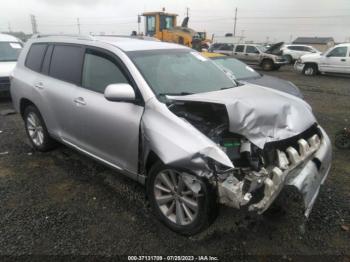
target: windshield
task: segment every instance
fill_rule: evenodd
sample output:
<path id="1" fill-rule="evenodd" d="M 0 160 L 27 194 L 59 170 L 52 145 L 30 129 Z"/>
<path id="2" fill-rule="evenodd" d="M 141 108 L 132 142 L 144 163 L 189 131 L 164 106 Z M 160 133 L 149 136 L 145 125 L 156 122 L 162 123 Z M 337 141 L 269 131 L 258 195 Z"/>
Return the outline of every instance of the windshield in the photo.
<path id="1" fill-rule="evenodd" d="M 0 62 L 13 61 L 17 61 L 19 54 L 22 48 L 22 46 L 20 43 L 16 42 L 0 42 Z"/>
<path id="2" fill-rule="evenodd" d="M 161 50 L 139 51 L 128 52 L 128 54 L 140 71 L 143 76 L 157 96 L 166 94 L 175 95 L 181 95 L 215 91 L 222 89 L 230 88 L 236 86 L 236 83 L 232 80 L 216 65 L 211 61 L 196 52 L 187 50 L 174 49 L 172 50 Z"/>
<path id="3" fill-rule="evenodd" d="M 240 61 L 234 58 L 218 57 L 214 58 L 213 57 L 213 61 L 219 65 L 231 71 L 232 73 L 236 78 L 238 80 L 248 79 L 261 77 L 261 75 L 253 69 L 247 65 Z"/>

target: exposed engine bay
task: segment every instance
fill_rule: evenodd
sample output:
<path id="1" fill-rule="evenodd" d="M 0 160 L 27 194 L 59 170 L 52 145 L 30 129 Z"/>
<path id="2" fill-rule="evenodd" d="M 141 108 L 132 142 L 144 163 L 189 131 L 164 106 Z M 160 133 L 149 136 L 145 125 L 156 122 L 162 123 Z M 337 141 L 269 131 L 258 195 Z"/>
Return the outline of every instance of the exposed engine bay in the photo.
<path id="1" fill-rule="evenodd" d="M 234 168 L 229 170 L 217 165 L 213 166 L 214 176 L 209 179 L 217 185 L 219 198 L 220 203 L 236 208 L 240 208 L 249 204 L 248 210 L 262 213 L 268 208 L 278 195 L 286 182 L 288 176 L 293 177 L 293 171 L 299 167 L 304 165 L 320 147 L 322 135 L 316 123 L 302 133 L 293 137 L 279 141 L 267 143 L 263 149 L 259 148 L 242 135 L 233 133 L 229 131 L 229 124 L 228 115 L 226 107 L 221 104 L 198 102 L 192 102 L 179 101 L 170 104 L 169 108 L 174 114 L 188 122 L 210 139 L 223 151 L 224 151 L 232 162 Z"/>

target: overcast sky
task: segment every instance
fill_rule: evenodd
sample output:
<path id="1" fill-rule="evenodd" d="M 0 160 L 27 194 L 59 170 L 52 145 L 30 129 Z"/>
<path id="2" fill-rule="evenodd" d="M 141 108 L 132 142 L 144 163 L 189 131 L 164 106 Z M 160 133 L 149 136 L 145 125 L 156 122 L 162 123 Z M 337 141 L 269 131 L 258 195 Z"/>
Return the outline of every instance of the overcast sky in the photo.
<path id="1" fill-rule="evenodd" d="M 145 11 L 159 11 L 164 7 L 166 11 L 179 14 L 178 24 L 182 21 L 188 6 L 190 17 L 189 26 L 198 31 L 205 31 L 209 34 L 222 35 L 233 31 L 234 9 L 238 7 L 237 34 L 245 36 L 245 40 L 264 41 L 268 38 L 271 42 L 280 41 L 288 41 L 298 36 L 332 36 L 337 42 L 350 41 L 350 0 L 217 0 L 101 0 L 1 0 L 0 31 L 7 31 L 10 24 L 12 31 L 23 31 L 31 34 L 31 25 L 29 15 L 32 14 L 36 16 L 39 33 L 78 33 L 77 18 L 79 17 L 81 25 L 81 33 L 86 34 L 91 32 L 97 34 L 103 32 L 107 34 L 130 34 L 132 30 L 137 30 L 137 15 Z M 145 26 L 141 23 L 141 32 Z"/>

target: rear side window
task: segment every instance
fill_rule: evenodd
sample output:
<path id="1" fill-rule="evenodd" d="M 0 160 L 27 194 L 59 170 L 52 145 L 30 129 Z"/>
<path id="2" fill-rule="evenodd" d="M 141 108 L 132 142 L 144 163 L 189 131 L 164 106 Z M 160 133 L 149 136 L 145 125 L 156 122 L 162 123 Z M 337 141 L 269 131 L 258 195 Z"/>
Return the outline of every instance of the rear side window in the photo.
<path id="1" fill-rule="evenodd" d="M 49 75 L 55 78 L 68 82 L 80 85 L 82 61 L 83 55 L 83 48 L 79 46 L 61 45 L 55 45 L 52 53 L 50 66 Z"/>
<path id="2" fill-rule="evenodd" d="M 25 65 L 32 70 L 39 72 L 41 71 L 41 66 L 46 49 L 47 45 L 48 44 L 33 44 L 30 48 L 30 49 L 27 55 Z"/>
<path id="3" fill-rule="evenodd" d="M 83 69 L 82 86 L 90 90 L 101 93 L 104 93 L 105 88 L 110 84 L 117 83 L 129 83 L 127 79 L 117 64 L 117 62 L 110 56 L 102 52 L 97 51 L 93 50 L 87 50 L 85 54 Z"/>
<path id="4" fill-rule="evenodd" d="M 239 52 L 244 52 L 244 45 L 237 45 L 236 50 L 234 51 Z"/>

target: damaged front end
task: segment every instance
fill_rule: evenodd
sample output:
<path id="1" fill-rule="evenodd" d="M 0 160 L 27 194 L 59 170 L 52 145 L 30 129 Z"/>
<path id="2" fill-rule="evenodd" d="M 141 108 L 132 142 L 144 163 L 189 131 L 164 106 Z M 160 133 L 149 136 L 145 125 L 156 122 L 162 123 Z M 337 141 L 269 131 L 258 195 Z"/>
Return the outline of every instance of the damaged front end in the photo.
<path id="1" fill-rule="evenodd" d="M 244 178 L 240 180 L 236 178 L 242 171 L 234 172 L 229 175 L 218 184 L 219 194 L 221 203 L 238 208 L 248 205 L 248 211 L 254 211 L 260 214 L 267 210 L 279 194 L 285 185 L 295 186 L 303 197 L 305 210 L 304 215 L 308 217 L 318 194 L 320 186 L 327 177 L 330 167 L 331 158 L 330 141 L 324 131 L 315 125 L 300 136 L 290 139 L 288 143 L 282 142 L 272 144 L 265 147 L 262 154 L 262 159 L 264 159 L 264 165 L 257 171 L 252 169 L 245 173 Z"/>
<path id="2" fill-rule="evenodd" d="M 277 92 L 275 98 L 269 91 L 260 100 L 255 97 L 254 107 L 250 106 L 249 93 L 266 92 L 254 87 L 250 90 L 246 87 L 235 96 L 241 98 L 233 100 L 235 90 L 226 90 L 197 96 L 171 97 L 168 104 L 160 107 L 153 103 L 148 103 L 142 122 L 142 133 L 144 137 L 144 145 L 145 155 L 152 150 L 165 164 L 190 170 L 198 177 L 205 177 L 210 182 L 217 187 L 219 202 L 238 209 L 245 206 L 251 211 L 260 214 L 267 210 L 279 194 L 285 185 L 296 187 L 303 197 L 305 206 L 305 216 L 309 215 L 321 185 L 329 172 L 331 160 L 331 145 L 328 137 L 321 127 L 317 125 L 308 105 L 303 102 Z M 266 108 L 266 96 L 273 100 L 275 108 Z"/>

